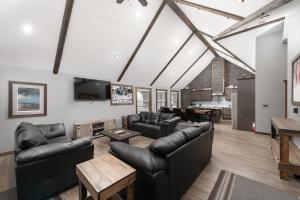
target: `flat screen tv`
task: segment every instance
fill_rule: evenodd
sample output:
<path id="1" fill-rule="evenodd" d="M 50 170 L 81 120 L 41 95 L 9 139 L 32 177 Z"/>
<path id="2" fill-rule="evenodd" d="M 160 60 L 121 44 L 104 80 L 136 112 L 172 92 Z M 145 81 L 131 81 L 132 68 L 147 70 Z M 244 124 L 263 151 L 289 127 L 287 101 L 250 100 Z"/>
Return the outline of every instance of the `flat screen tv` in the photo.
<path id="1" fill-rule="evenodd" d="M 74 77 L 74 99 L 77 100 L 99 101 L 110 99 L 111 95 L 110 90 L 110 82 L 106 81 L 89 79 Z"/>

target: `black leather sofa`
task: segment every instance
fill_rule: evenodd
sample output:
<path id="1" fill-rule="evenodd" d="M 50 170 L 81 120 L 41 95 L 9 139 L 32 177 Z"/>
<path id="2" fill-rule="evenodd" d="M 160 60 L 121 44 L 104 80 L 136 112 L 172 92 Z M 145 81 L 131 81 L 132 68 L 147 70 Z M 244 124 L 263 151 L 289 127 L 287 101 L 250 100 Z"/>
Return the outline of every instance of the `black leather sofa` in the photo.
<path id="1" fill-rule="evenodd" d="M 180 117 L 176 117 L 174 113 L 162 113 L 144 112 L 140 112 L 140 114 L 130 115 L 127 117 L 128 123 L 128 129 L 143 133 L 142 134 L 142 135 L 153 138 L 158 138 L 166 136 L 174 132 L 174 129 L 177 124 L 180 120 L 181 119 Z"/>
<path id="2" fill-rule="evenodd" d="M 83 138 L 71 141 L 66 135 L 64 124 L 34 125 L 29 123 L 23 122 L 17 128 L 15 132 L 15 157 L 16 167 L 15 165 L 17 192 L 18 200 L 39 200 L 51 197 L 58 194 L 67 189 L 77 184 L 77 177 L 75 173 L 75 165 L 93 158 L 94 151 L 94 147 L 89 138 Z"/>
<path id="3" fill-rule="evenodd" d="M 135 200 L 179 200 L 192 184 L 209 162 L 212 155 L 213 133 L 211 125 L 209 122 L 204 122 L 197 125 L 192 125 L 188 124 L 182 125 L 177 129 L 184 128 L 165 137 L 156 140 L 146 149 L 130 146 L 124 143 L 116 142 L 111 143 L 111 153 L 128 164 L 137 169 L 137 179 L 135 183 Z"/>

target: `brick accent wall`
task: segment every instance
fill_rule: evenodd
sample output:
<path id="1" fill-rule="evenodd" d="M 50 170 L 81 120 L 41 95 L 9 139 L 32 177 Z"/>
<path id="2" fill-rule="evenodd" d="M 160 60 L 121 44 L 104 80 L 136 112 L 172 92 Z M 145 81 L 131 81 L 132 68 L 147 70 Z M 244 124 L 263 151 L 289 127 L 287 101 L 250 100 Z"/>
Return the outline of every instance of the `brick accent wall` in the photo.
<path id="1" fill-rule="evenodd" d="M 225 60 L 225 75 L 224 73 L 225 79 L 225 87 L 227 87 L 231 85 L 236 86 L 236 81 L 237 79 L 246 78 L 255 78 L 255 75 L 252 73 L 233 64 L 228 61 Z M 210 63 L 195 79 L 188 84 L 189 89 L 197 89 L 212 88 L 212 63 Z M 222 79 L 218 78 L 213 81 L 218 81 L 222 82 Z M 215 58 L 219 60 L 221 58 Z"/>

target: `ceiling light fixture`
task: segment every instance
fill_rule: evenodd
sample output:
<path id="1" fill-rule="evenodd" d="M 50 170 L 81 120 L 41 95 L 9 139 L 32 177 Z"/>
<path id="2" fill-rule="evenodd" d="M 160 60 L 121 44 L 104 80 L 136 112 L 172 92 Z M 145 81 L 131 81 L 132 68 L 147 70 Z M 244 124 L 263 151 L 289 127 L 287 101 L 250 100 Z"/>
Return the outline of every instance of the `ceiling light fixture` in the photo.
<path id="1" fill-rule="evenodd" d="M 119 55 L 117 54 L 113 56 L 115 57 L 113 58 L 118 59 L 119 57 Z"/>
<path id="2" fill-rule="evenodd" d="M 25 34 L 29 35 L 32 34 L 33 30 L 32 26 L 30 24 L 27 24 L 23 25 L 22 29 L 24 34 Z"/>
<path id="3" fill-rule="evenodd" d="M 237 2 L 242 3 L 245 1 L 243 0 L 236 0 Z"/>

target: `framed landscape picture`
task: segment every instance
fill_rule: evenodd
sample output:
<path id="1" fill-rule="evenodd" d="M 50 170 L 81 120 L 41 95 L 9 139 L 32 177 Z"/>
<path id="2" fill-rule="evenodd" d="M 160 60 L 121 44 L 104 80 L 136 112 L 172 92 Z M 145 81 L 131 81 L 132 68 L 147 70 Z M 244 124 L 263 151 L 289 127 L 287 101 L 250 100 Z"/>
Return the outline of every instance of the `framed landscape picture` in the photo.
<path id="1" fill-rule="evenodd" d="M 9 117 L 10 118 L 32 117 L 39 116 L 46 116 L 47 114 L 47 86 L 46 84 L 38 83 L 33 83 L 13 81 L 9 81 Z"/>
<path id="2" fill-rule="evenodd" d="M 299 55 L 293 60 L 292 65 L 292 104 L 295 105 L 300 106 L 300 55 Z"/>
<path id="3" fill-rule="evenodd" d="M 111 105 L 132 105 L 133 103 L 133 86 L 128 85 L 112 84 L 111 85 Z"/>

